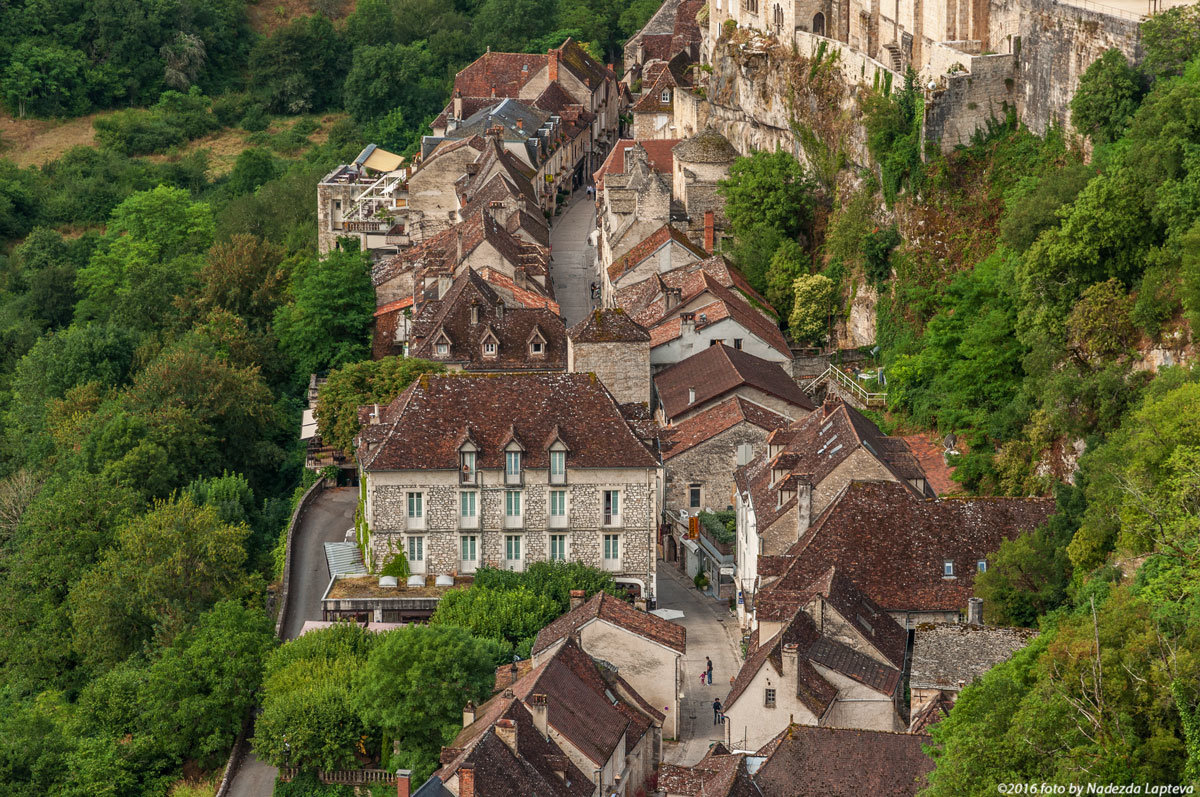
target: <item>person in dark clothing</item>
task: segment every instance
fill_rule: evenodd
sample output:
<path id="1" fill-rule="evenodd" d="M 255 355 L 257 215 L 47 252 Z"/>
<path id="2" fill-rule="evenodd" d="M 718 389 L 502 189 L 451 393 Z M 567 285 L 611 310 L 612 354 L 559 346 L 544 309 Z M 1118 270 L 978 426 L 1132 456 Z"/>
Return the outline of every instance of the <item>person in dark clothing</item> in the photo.
<path id="1" fill-rule="evenodd" d="M 714 726 L 723 722 L 723 717 L 722 712 L 723 708 L 719 698 L 715 698 L 712 705 L 714 713 Z"/>
<path id="2" fill-rule="evenodd" d="M 713 665 L 711 659 L 708 657 L 706 657 L 707 667 L 707 681 L 708 685 L 712 685 Z"/>

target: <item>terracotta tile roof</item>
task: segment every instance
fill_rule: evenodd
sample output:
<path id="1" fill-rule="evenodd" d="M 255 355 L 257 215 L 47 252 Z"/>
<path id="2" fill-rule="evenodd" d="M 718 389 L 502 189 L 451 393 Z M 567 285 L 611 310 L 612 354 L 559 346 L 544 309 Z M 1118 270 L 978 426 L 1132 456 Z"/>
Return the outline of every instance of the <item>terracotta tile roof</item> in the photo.
<path id="1" fill-rule="evenodd" d="M 617 289 L 615 296 L 615 304 L 624 309 L 643 326 L 652 327 L 666 317 L 678 315 L 682 308 L 708 289 L 711 281 L 735 291 L 763 308 L 773 316 L 777 316 L 775 309 L 749 285 L 742 274 L 719 254 L 709 258 L 658 274 L 656 279 L 645 280 Z M 666 293 L 670 289 L 679 291 L 678 303 L 667 310 Z"/>
<path id="2" fill-rule="evenodd" d="M 743 422 L 747 422 L 769 431 L 779 428 L 786 428 L 792 420 L 738 396 L 733 396 L 667 428 L 660 436 L 662 443 L 664 460 L 668 460 L 709 440 Z"/>
<path id="3" fill-rule="evenodd" d="M 373 314 L 376 317 L 386 314 L 395 312 L 412 306 L 413 302 L 413 297 L 408 297 L 378 305 Z"/>
<path id="4" fill-rule="evenodd" d="M 548 56 L 544 54 L 487 52 L 455 76 L 454 87 L 464 97 L 518 97 L 522 88 L 548 64 Z"/>
<path id="5" fill-rule="evenodd" d="M 809 584 L 808 589 L 825 598 L 827 602 L 877 650 L 897 668 L 903 668 L 908 644 L 908 631 L 853 583 L 842 570 L 831 566 L 823 575 Z"/>
<path id="6" fill-rule="evenodd" d="M 597 593 L 588 601 L 559 617 L 539 632 L 532 649 L 533 654 L 538 653 L 593 621 L 602 620 L 681 653 L 686 652 L 686 629 L 682 626 L 637 609 L 620 599 L 606 593 Z"/>
<path id="7" fill-rule="evenodd" d="M 569 336 L 572 341 L 583 343 L 628 342 L 648 342 L 651 338 L 645 329 L 630 319 L 622 309 L 597 309 L 590 313 L 582 320 L 568 331 Z"/>
<path id="8" fill-rule="evenodd" d="M 655 468 L 658 462 L 627 423 L 610 393 L 590 374 L 514 373 L 506 374 L 454 374 L 421 376 L 388 406 L 380 423 L 363 428 L 358 449 L 359 462 L 369 471 L 416 469 L 458 469 L 457 439 L 468 428 L 479 446 L 478 467 L 499 468 L 503 466 L 502 440 L 514 429 L 526 442 L 525 463 L 528 468 L 548 468 L 548 450 L 543 446 L 556 426 L 569 448 L 568 467 L 604 467 Z"/>
<path id="9" fill-rule="evenodd" d="M 498 293 L 473 269 L 468 268 L 459 273 L 442 299 L 425 302 L 413 322 L 410 356 L 458 365 L 467 370 L 565 370 L 567 350 L 566 331 L 560 315 L 548 309 L 522 307 L 510 308 Z M 483 346 L 488 340 L 496 345 L 496 354 L 490 358 L 484 355 Z M 435 352 L 438 341 L 448 341 L 448 355 L 440 356 Z M 530 352 L 533 341 L 540 342 L 542 354 L 538 357 Z"/>
<path id="10" fill-rule="evenodd" d="M 963 624 L 925 624 L 915 628 L 911 667 L 911 685 L 915 688 L 959 689 L 977 679 L 994 666 L 1006 660 L 1037 638 L 1038 632 L 1032 629 L 974 626 Z"/>
<path id="11" fill-rule="evenodd" d="M 671 174 L 673 167 L 673 156 L 671 150 L 681 139 L 644 140 L 619 139 L 600 168 L 593 175 L 598 190 L 603 189 L 605 175 L 625 173 L 625 157 L 626 151 L 636 145 L 644 149 L 647 154 L 649 164 L 654 171 L 666 175 Z"/>
<path id="12" fill-rule="evenodd" d="M 668 794 L 689 797 L 761 797 L 762 793 L 754 783 L 747 768 L 744 754 L 726 754 L 709 754 L 696 764 L 689 767 L 669 764 L 663 764 L 660 770 L 658 784 L 659 790 Z"/>
<path id="13" fill-rule="evenodd" d="M 812 644 L 806 654 L 810 661 L 837 672 L 874 690 L 888 696 L 894 695 L 900 682 L 901 675 L 900 670 L 886 665 L 835 640 L 823 637 Z"/>
<path id="14" fill-rule="evenodd" d="M 850 483 L 787 553 L 794 560 L 775 586 L 781 589 L 798 589 L 834 565 L 878 605 L 889 611 L 950 611 L 964 608 L 972 594 L 976 562 L 997 549 L 1002 541 L 1039 526 L 1055 511 L 1053 498 L 917 498 L 906 486 L 892 482 L 854 482 Z M 955 577 L 943 577 L 943 561 L 953 561 Z"/>
<path id="15" fill-rule="evenodd" d="M 926 733 L 930 727 L 949 715 L 954 702 L 950 692 L 939 691 L 936 697 L 919 710 L 911 719 L 909 729 L 909 734 Z"/>
<path id="16" fill-rule="evenodd" d="M 642 37 L 642 41 L 644 56 L 644 64 L 655 60 L 666 61 L 671 55 L 673 33 L 664 34 L 648 34 Z"/>
<path id="17" fill-rule="evenodd" d="M 930 740 L 924 735 L 806 726 L 792 724 L 763 749 L 769 751 L 769 756 L 755 773 L 754 779 L 764 794 L 794 797 L 914 797 L 926 784 L 926 775 L 934 768 L 934 762 L 921 750 Z"/>
<path id="18" fill-rule="evenodd" d="M 527 287 L 517 286 L 510 276 L 486 266 L 478 274 L 495 290 L 506 298 L 511 297 L 513 303 L 529 308 L 539 308 L 546 309 L 556 314 L 560 311 L 558 303 L 551 298 L 535 288 L 541 288 L 535 283 L 527 283 Z"/>
<path id="19" fill-rule="evenodd" d="M 494 692 L 499 692 L 512 686 L 515 682 L 529 673 L 532 669 L 532 659 L 523 659 L 515 662 L 501 665 L 495 668 Z"/>
<path id="20" fill-rule="evenodd" d="M 665 369 L 655 376 L 654 384 L 665 414 L 669 419 L 723 397 L 742 387 L 752 387 L 804 410 L 813 410 L 812 401 L 779 365 L 722 344 L 708 347 L 684 360 Z M 689 402 L 690 390 L 695 390 L 695 402 Z"/>
<path id="21" fill-rule="evenodd" d="M 792 355 L 789 345 L 777 325 L 757 311 L 744 298 L 710 280 L 705 287 L 717 297 L 716 301 L 689 311 L 694 317 L 695 331 L 699 332 L 729 317 L 767 345 L 791 359 Z M 651 334 L 655 347 L 681 336 L 683 327 L 679 316 L 674 316 L 652 327 Z"/>
<path id="22" fill-rule="evenodd" d="M 546 663 L 518 681 L 512 688 L 515 695 L 525 701 L 533 694 L 546 694 L 548 710 L 548 723 L 573 746 L 598 767 L 604 765 L 614 753 L 630 724 L 629 718 L 617 706 L 618 701 L 605 694 L 608 687 L 592 659 L 569 638 Z"/>
<path id="23" fill-rule="evenodd" d="M 476 794 L 503 797 L 523 797 L 529 795 L 552 797 L 583 797 L 592 793 L 594 786 L 589 776 L 574 765 L 560 747 L 540 734 L 528 709 L 510 694 L 494 698 L 482 707 L 473 724 L 459 733 L 453 743 L 442 751 L 442 766 L 435 774 L 444 784 L 466 767 L 473 769 Z M 515 751 L 502 739 L 497 727 L 498 723 L 509 724 Z"/>
<path id="24" fill-rule="evenodd" d="M 536 210 L 536 203 L 529 202 L 530 187 L 527 179 L 515 178 L 503 170 L 489 177 L 484 184 L 472 193 L 459 197 L 464 202 L 459 211 L 459 218 L 465 218 L 475 215 L 483 209 L 497 206 L 513 210 L 507 226 L 509 232 L 515 233 L 519 231 L 513 227 L 513 219 L 518 219 L 520 230 L 526 232 L 536 242 L 544 246 L 549 246 L 549 229 L 544 217 L 537 213 L 528 212 L 531 208 Z"/>
<path id="25" fill-rule="evenodd" d="M 684 248 L 698 259 L 708 258 L 708 253 L 687 239 L 686 235 L 669 224 L 665 224 L 636 244 L 608 267 L 607 272 L 610 281 L 615 285 L 625 274 L 634 269 L 661 248 L 673 241 Z"/>
<path id="26" fill-rule="evenodd" d="M 936 494 L 944 494 L 961 491 L 961 486 L 951 478 L 955 469 L 947 465 L 944 453 L 946 448 L 934 435 L 928 434 L 907 435 L 902 438 L 915 456 L 931 487 Z"/>
<path id="27" fill-rule="evenodd" d="M 573 38 L 568 37 L 557 50 L 560 55 L 562 66 L 571 72 L 594 92 L 598 89 L 605 80 L 615 80 L 614 72 L 592 58 Z"/>

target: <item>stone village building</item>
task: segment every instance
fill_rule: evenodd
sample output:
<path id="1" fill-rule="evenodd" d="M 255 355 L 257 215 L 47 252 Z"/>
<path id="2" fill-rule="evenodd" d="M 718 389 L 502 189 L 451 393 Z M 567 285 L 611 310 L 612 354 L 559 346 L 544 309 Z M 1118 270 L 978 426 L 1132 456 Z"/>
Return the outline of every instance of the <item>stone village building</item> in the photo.
<path id="1" fill-rule="evenodd" d="M 658 456 L 627 421 L 613 396 L 593 374 L 510 373 L 422 376 L 385 408 L 363 408 L 365 423 L 357 439 L 357 459 L 365 490 L 365 511 L 373 560 L 380 563 L 403 551 L 413 572 L 442 575 L 470 573 L 483 564 L 520 571 L 530 562 L 552 560 L 577 561 L 611 572 L 616 580 L 649 601 L 655 598 L 656 540 L 662 472 Z"/>
<path id="2" fill-rule="evenodd" d="M 622 599 L 600 592 L 585 602 L 582 590 L 571 593 L 571 609 L 539 631 L 532 649 L 532 666 L 539 666 L 569 639 L 574 638 L 585 652 L 618 674 L 650 704 L 663 713 L 662 732 L 665 738 L 678 739 L 683 657 L 686 652 L 686 628 L 632 606 Z"/>
<path id="3" fill-rule="evenodd" d="M 754 596 L 759 586 L 758 558 L 762 556 L 778 556 L 787 552 L 852 480 L 873 479 L 895 482 L 919 496 L 932 495 L 920 465 L 903 440 L 885 436 L 869 419 L 837 397 L 827 397 L 822 406 L 785 430 L 776 431 L 767 438 L 767 451 L 736 472 L 737 496 L 737 564 L 736 579 L 745 600 L 738 610 L 744 624 L 753 608 Z"/>
<path id="4" fill-rule="evenodd" d="M 914 719 L 928 708 L 945 700 L 947 710 L 952 706 L 961 690 L 1032 642 L 1039 635 L 1035 629 L 990 627 L 979 624 L 983 617 L 975 617 L 973 623 L 921 624 L 914 629 L 909 682 L 911 695 L 911 712 Z M 982 606 L 977 606 L 977 613 L 982 616 Z M 970 599 L 982 604 L 979 598 Z"/>
<path id="5" fill-rule="evenodd" d="M 797 591 L 773 596 L 781 599 L 759 607 L 760 616 L 743 664 L 724 702 L 726 743 L 737 749 L 756 749 L 792 723 L 901 732 L 907 727 L 903 679 L 908 633 L 837 568 L 832 567 Z"/>
<path id="6" fill-rule="evenodd" d="M 441 753 L 441 767 L 416 794 L 431 797 L 487 797 L 491 795 L 533 795 L 540 797 L 627 797 L 643 793 L 661 757 L 662 713 L 646 701 L 619 673 L 590 658 L 571 635 L 516 680 L 478 708 L 468 703 L 463 712 L 463 730 Z"/>

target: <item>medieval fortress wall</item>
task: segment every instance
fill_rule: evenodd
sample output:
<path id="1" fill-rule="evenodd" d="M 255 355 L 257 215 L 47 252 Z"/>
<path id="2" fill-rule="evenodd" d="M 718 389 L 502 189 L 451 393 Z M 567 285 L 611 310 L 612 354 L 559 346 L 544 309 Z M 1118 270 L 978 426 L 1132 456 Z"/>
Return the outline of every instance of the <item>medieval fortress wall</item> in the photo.
<path id="1" fill-rule="evenodd" d="M 814 118 L 837 128 L 837 143 L 856 164 L 868 164 L 856 99 L 863 87 L 901 86 L 909 66 L 919 74 L 925 104 L 924 139 L 946 151 L 966 142 L 992 119 L 1002 119 L 1010 108 L 1028 128 L 1040 134 L 1055 126 L 1069 129 L 1069 101 L 1084 70 L 1108 48 L 1120 49 L 1131 61 L 1140 59 L 1139 15 L 1078 0 L 1073 4 L 1046 0 L 710 0 L 701 58 L 711 68 L 705 89 L 675 102 L 676 129 L 686 136 L 711 123 L 741 151 L 782 146 L 804 157 L 804 145 L 797 135 L 797 122 L 808 126 Z M 840 121 L 824 106 L 831 98 L 802 85 L 793 63 L 794 57 L 836 59 L 843 90 L 837 99 Z M 732 25 L 767 35 L 751 38 L 727 35 Z"/>

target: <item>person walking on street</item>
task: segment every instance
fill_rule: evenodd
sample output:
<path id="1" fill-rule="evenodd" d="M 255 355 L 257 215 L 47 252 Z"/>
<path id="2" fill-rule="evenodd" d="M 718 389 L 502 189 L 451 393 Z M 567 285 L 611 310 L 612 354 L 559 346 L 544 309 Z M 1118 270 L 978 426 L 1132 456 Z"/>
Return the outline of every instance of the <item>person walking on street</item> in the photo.
<path id="1" fill-rule="evenodd" d="M 700 680 L 700 685 L 705 685 L 706 681 L 706 672 L 702 671 L 700 674 L 699 682 Z"/>
<path id="2" fill-rule="evenodd" d="M 722 706 L 719 698 L 715 698 L 712 705 L 714 713 L 714 725 L 720 724 L 723 720 L 722 713 Z"/>
<path id="3" fill-rule="evenodd" d="M 708 685 L 712 685 L 713 664 L 710 658 L 706 656 L 707 667 L 706 671 L 707 677 L 707 681 Z"/>

